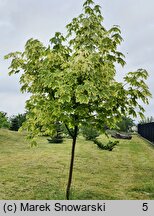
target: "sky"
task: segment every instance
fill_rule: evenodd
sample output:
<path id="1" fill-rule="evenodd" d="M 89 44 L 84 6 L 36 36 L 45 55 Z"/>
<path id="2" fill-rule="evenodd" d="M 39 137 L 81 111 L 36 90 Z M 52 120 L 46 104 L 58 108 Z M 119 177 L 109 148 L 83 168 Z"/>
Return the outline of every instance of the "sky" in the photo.
<path id="1" fill-rule="evenodd" d="M 82 6 L 85 0 L 66 0 L 68 1 L 60 0 L 0 0 L 0 111 L 8 112 L 8 116 L 14 115 L 25 112 L 25 101 L 29 98 L 29 94 L 24 94 L 20 93 L 19 75 L 8 76 L 8 69 L 10 62 L 9 60 L 4 60 L 4 55 L 16 51 L 23 51 L 26 41 L 31 38 L 39 39 L 41 41 L 46 45 L 48 44 L 49 40 L 54 34 L 55 32 L 59 31 L 63 33 L 65 32 L 65 27 L 71 20 L 82 12 Z M 134 71 L 140 68 L 148 70 L 149 76 L 147 83 L 151 92 L 154 96 L 154 0 L 100 0 L 94 0 L 97 4 L 101 5 L 102 14 L 104 18 L 104 25 L 107 30 L 114 25 L 119 25 L 121 29 L 123 40 L 122 44 L 119 48 L 120 51 L 124 53 L 126 57 L 125 60 L 127 64 L 124 68 L 117 66 L 117 79 L 120 81 L 125 74 L 130 71 Z M 154 116 L 154 97 L 150 101 L 149 105 L 144 106 L 146 111 L 145 116 Z"/>

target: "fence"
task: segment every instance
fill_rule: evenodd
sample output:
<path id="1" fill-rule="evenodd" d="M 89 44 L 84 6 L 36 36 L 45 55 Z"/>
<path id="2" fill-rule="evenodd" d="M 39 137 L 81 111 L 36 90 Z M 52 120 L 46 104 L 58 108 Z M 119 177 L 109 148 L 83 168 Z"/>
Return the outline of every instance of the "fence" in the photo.
<path id="1" fill-rule="evenodd" d="M 138 133 L 143 137 L 152 142 L 154 142 L 154 122 L 152 122 L 150 123 L 142 124 L 138 124 Z"/>

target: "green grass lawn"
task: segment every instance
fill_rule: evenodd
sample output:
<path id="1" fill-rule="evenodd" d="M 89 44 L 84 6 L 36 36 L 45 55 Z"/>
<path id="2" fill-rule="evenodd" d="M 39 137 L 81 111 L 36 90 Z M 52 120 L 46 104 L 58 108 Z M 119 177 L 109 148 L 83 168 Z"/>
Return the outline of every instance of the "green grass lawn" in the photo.
<path id="1" fill-rule="evenodd" d="M 73 177 L 71 199 L 113 199 L 154 199 L 154 148 L 147 142 L 136 135 L 134 135 L 132 140 L 121 140 L 117 147 L 111 152 L 98 149 L 92 142 L 86 141 L 80 136 L 77 141 L 75 161 Z M 63 144 L 48 144 L 45 138 L 40 138 L 38 147 L 30 148 L 28 143 L 25 139 L 24 135 L 20 133 L 1 129 L 0 132 L 0 199 L 18 199 L 23 200 L 34 199 L 40 199 L 44 200 L 49 199 L 65 199 L 65 190 L 67 182 L 71 147 L 71 140 L 66 139 Z M 101 135 L 100 139 L 106 142 L 107 138 Z"/>

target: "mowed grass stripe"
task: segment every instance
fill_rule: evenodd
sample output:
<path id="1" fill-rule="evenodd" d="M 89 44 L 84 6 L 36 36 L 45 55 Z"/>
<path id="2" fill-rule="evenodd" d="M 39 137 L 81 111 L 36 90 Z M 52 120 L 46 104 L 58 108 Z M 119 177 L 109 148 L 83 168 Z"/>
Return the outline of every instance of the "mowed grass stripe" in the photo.
<path id="1" fill-rule="evenodd" d="M 71 199 L 154 199 L 154 147 L 141 138 L 135 135 L 132 140 L 121 140 L 117 147 L 111 152 L 98 149 L 96 145 L 89 141 L 85 141 L 83 137 L 80 135 L 77 141 L 73 177 L 73 181 Z M 1 129 L 0 134 L 0 199 L 65 199 L 65 190 L 67 181 L 71 148 L 71 139 L 65 139 L 63 144 L 48 144 L 46 138 L 40 138 L 38 147 L 34 148 L 30 148 L 28 143 L 25 139 L 25 135 L 20 133 Z M 99 137 L 103 142 L 107 142 L 107 138 L 103 135 Z"/>

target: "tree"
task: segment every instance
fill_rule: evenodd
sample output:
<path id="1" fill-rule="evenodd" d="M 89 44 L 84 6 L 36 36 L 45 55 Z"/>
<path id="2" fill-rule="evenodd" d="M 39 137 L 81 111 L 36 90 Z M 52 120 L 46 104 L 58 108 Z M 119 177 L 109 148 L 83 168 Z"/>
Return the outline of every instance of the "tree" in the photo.
<path id="1" fill-rule="evenodd" d="M 143 116 L 143 107 L 138 103 L 137 99 L 141 99 L 144 103 L 148 103 L 148 98 L 150 95 L 148 88 L 144 81 L 148 76 L 147 70 L 140 69 L 135 72 L 129 72 L 124 78 L 124 83 L 118 82 L 115 79 L 116 70 L 115 63 L 125 66 L 124 55 L 118 51 L 118 47 L 121 43 L 122 39 L 120 30 L 118 26 L 114 26 L 107 31 L 102 24 L 103 19 L 99 5 L 95 5 L 92 0 L 86 0 L 83 6 L 83 13 L 81 14 L 66 26 L 67 32 L 66 37 L 57 31 L 54 37 L 50 39 L 49 47 L 45 47 L 39 40 L 31 39 L 27 41 L 24 52 L 17 52 L 8 54 L 5 58 L 12 58 L 9 75 L 15 74 L 22 70 L 24 71 L 20 78 L 21 88 L 21 92 L 31 92 L 31 97 L 26 103 L 26 107 L 29 112 L 27 116 L 27 121 L 25 126 L 29 132 L 29 137 L 33 139 L 37 136 L 43 134 L 54 134 L 55 129 L 54 122 L 59 121 L 64 123 L 72 139 L 72 148 L 70 165 L 68 182 L 66 192 L 66 198 L 69 199 L 72 178 L 75 149 L 79 125 L 85 124 L 89 125 L 92 121 L 98 130 L 104 131 L 103 124 L 110 128 L 114 127 L 116 122 L 121 118 L 121 115 L 131 115 L 136 116 L 135 106 L 139 108 L 139 115 Z"/>
<path id="2" fill-rule="evenodd" d="M 26 120 L 26 113 L 22 114 L 20 114 L 12 116 L 10 119 L 10 130 L 16 131 L 20 130 L 19 129 Z"/>
<path id="3" fill-rule="evenodd" d="M 13 131 L 18 131 L 19 127 L 20 128 L 18 120 L 16 117 L 17 116 L 13 116 L 11 119 L 10 129 L 9 127 L 9 129 Z"/>
<path id="4" fill-rule="evenodd" d="M 139 122 L 141 124 L 149 123 L 154 122 L 154 117 L 150 116 L 152 117 L 146 117 Z"/>
<path id="5" fill-rule="evenodd" d="M 128 132 L 132 127 L 133 126 L 135 125 L 133 121 L 130 117 L 127 117 L 123 116 L 121 120 L 118 122 L 117 121 L 117 126 L 119 130 L 124 132 Z"/>
<path id="6" fill-rule="evenodd" d="M 9 128 L 9 123 L 7 115 L 7 113 L 1 111 L 0 114 L 0 128 Z"/>

